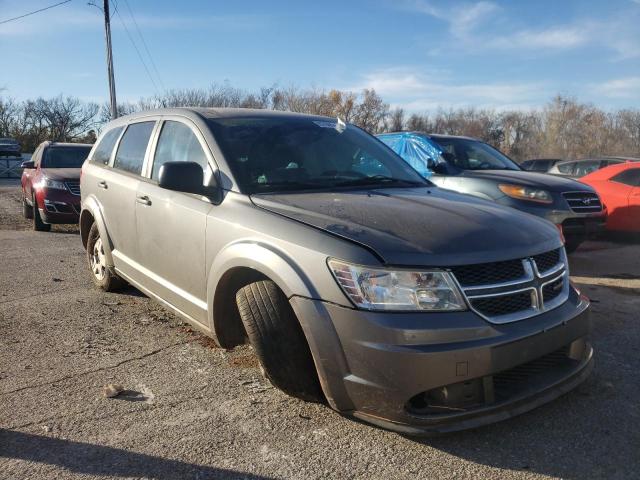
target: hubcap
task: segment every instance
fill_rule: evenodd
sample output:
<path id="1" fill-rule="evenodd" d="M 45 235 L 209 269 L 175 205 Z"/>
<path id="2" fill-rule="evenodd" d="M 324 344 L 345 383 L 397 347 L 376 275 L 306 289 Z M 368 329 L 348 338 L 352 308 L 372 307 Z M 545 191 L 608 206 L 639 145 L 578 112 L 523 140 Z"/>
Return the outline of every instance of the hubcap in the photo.
<path id="1" fill-rule="evenodd" d="M 92 272 L 97 279 L 101 281 L 104 277 L 106 272 L 106 262 L 103 245 L 101 238 L 98 238 L 94 244 L 90 259 L 91 267 Z"/>

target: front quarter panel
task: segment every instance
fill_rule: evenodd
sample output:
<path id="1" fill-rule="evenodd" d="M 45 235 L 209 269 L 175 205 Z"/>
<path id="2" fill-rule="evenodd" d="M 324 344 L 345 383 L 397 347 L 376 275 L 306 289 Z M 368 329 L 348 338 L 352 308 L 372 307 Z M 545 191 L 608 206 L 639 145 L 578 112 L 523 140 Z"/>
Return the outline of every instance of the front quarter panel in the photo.
<path id="1" fill-rule="evenodd" d="M 323 231 L 257 207 L 245 195 L 229 192 L 223 202 L 212 209 L 207 221 L 207 299 L 210 321 L 213 328 L 213 317 L 215 292 L 222 277 L 233 268 L 242 267 L 250 268 L 265 275 L 278 284 L 287 297 L 299 296 L 327 301 L 348 307 L 352 306 L 339 287 L 330 272 L 326 262 L 330 256 L 360 264 L 379 265 L 379 261 L 364 248 Z"/>

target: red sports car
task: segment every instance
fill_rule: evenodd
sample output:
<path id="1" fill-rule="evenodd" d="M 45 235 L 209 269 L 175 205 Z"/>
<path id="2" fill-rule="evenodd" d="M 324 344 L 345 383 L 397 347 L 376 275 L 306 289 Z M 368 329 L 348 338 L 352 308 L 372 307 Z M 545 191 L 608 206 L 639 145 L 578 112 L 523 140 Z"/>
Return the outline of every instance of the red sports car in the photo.
<path id="1" fill-rule="evenodd" d="M 640 232 L 640 163 L 634 162 L 628 162 L 607 167 L 593 172 L 579 179 L 580 181 L 594 187 L 608 211 L 608 217 L 606 225 L 607 230 Z"/>

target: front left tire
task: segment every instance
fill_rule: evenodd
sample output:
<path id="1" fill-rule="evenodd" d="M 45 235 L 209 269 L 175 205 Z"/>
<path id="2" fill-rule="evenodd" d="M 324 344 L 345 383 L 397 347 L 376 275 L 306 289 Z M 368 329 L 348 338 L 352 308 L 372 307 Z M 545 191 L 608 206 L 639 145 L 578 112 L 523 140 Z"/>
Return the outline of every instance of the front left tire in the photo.
<path id="1" fill-rule="evenodd" d="M 41 217 L 37 203 L 34 196 L 32 199 L 33 208 L 32 206 L 33 229 L 36 231 L 47 232 L 51 230 L 51 224 L 44 223 Z"/>
<path id="2" fill-rule="evenodd" d="M 26 199 L 23 195 L 22 200 L 23 215 L 25 219 L 33 219 L 33 208 L 27 204 Z"/>
<path id="3" fill-rule="evenodd" d="M 266 377 L 275 387 L 292 396 L 311 402 L 323 402 L 324 398 L 310 350 L 301 327 L 286 296 L 273 281 L 267 280 L 249 284 L 237 292 L 236 301 L 241 319 L 248 337 L 258 357 Z"/>

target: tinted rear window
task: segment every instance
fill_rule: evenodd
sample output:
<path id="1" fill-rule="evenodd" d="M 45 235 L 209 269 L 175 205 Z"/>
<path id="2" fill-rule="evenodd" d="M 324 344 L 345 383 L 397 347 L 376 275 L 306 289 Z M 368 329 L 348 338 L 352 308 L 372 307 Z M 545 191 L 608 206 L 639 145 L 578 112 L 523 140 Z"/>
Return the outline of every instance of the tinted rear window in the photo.
<path id="1" fill-rule="evenodd" d="M 80 168 L 87 157 L 91 149 L 91 146 L 73 147 L 55 146 L 51 146 L 45 149 L 41 162 L 41 168 Z"/>
<path id="2" fill-rule="evenodd" d="M 108 164 L 111 157 L 111 154 L 116 142 L 119 137 L 123 127 L 118 127 L 109 131 L 102 137 L 92 156 L 91 162 L 99 163 L 104 165 Z"/>
<path id="3" fill-rule="evenodd" d="M 114 162 L 114 167 L 135 174 L 140 174 L 142 169 L 145 154 L 147 147 L 155 122 L 142 122 L 129 125 L 120 142 Z"/>

